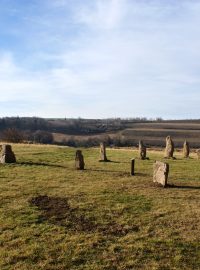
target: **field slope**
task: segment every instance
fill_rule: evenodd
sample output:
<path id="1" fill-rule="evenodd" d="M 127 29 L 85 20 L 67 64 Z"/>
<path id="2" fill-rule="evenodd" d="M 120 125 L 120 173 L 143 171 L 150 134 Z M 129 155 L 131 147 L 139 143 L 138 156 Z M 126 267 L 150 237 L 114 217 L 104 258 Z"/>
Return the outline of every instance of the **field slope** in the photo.
<path id="1" fill-rule="evenodd" d="M 155 269 L 159 270 L 186 269 L 200 269 L 200 181 L 199 162 L 194 155 L 189 160 L 183 160 L 180 154 L 176 153 L 177 160 L 170 160 L 170 173 L 169 182 L 171 186 L 165 189 L 154 186 L 152 182 L 152 165 L 155 159 L 162 160 L 163 152 L 148 152 L 149 160 L 141 161 L 136 159 L 136 174 L 133 178 L 129 175 L 130 159 L 137 156 L 137 151 L 120 149 L 116 150 L 112 149 L 108 150 L 107 157 L 113 161 L 106 163 L 99 162 L 99 149 L 82 149 L 85 158 L 86 170 L 77 172 L 74 168 L 74 154 L 77 149 L 64 147 L 32 145 L 12 145 L 17 157 L 17 164 L 0 165 L 0 269 L 31 270 L 42 269 L 63 270 L 67 269 L 78 270 L 104 270 Z"/>

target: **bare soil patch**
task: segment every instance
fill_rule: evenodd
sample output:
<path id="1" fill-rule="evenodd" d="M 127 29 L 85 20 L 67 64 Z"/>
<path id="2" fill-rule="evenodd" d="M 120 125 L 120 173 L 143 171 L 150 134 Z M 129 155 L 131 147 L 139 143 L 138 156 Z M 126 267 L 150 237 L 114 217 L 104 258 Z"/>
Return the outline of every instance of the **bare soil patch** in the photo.
<path id="1" fill-rule="evenodd" d="M 41 211 L 38 221 L 42 222 L 46 221 L 54 224 L 66 227 L 67 229 L 79 232 L 99 232 L 103 234 L 118 236 L 123 236 L 127 234 L 132 231 L 139 231 L 139 227 L 134 225 L 135 226 L 124 226 L 119 224 L 112 220 L 103 224 L 98 223 L 95 217 L 87 217 L 84 215 L 84 211 L 79 208 L 72 208 L 69 203 L 69 199 L 60 197 L 50 197 L 46 195 L 40 195 L 29 200 L 30 205 L 35 206 Z"/>

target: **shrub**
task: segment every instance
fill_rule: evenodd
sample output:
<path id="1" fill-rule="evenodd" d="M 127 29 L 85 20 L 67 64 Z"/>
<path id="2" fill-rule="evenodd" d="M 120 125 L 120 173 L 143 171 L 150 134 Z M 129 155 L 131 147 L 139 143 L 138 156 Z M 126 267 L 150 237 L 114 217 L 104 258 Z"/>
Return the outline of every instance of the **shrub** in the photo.
<path id="1" fill-rule="evenodd" d="M 9 128 L 4 131 L 3 130 L 2 136 L 2 140 L 8 142 L 19 143 L 23 141 L 24 140 L 24 136 L 23 132 L 15 128 Z"/>
<path id="2" fill-rule="evenodd" d="M 39 131 L 36 131 L 33 135 L 33 141 L 36 143 L 48 144 L 52 144 L 53 142 L 53 137 L 52 133 L 45 131 L 37 130 Z"/>

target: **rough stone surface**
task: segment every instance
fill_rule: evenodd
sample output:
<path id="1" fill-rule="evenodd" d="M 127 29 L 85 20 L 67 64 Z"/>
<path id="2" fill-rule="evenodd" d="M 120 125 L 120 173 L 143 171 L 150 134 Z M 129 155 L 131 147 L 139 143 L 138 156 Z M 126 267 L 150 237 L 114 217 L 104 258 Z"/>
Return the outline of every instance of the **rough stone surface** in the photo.
<path id="1" fill-rule="evenodd" d="M 166 143 L 165 154 L 165 158 L 173 158 L 174 148 L 174 144 L 170 136 L 167 136 L 166 139 Z"/>
<path id="2" fill-rule="evenodd" d="M 197 158 L 200 159 L 200 150 L 199 148 L 196 152 L 197 154 Z"/>
<path id="3" fill-rule="evenodd" d="M 164 163 L 159 161 L 156 161 L 153 165 L 153 182 L 160 184 L 161 184 L 164 188 L 167 184 L 169 169 L 169 165 L 168 163 Z"/>
<path id="4" fill-rule="evenodd" d="M 183 145 L 183 156 L 184 158 L 188 158 L 190 153 L 190 149 L 189 144 L 187 141 L 186 139 Z"/>
<path id="5" fill-rule="evenodd" d="M 9 145 L 3 144 L 5 145 L 1 145 L 0 163 L 14 163 L 16 162 L 16 158 L 14 152 L 13 153 L 11 145 Z"/>
<path id="6" fill-rule="evenodd" d="M 106 161 L 104 162 L 108 161 L 106 154 L 106 147 L 104 142 L 103 142 L 101 143 L 100 144 L 100 161 Z"/>
<path id="7" fill-rule="evenodd" d="M 84 164 L 85 166 L 84 162 L 84 158 L 82 154 L 82 151 L 81 150 L 77 150 L 76 152 L 75 161 L 75 168 L 78 170 L 84 170 Z"/>
<path id="8" fill-rule="evenodd" d="M 146 160 L 146 147 L 143 142 L 142 140 L 140 141 L 139 142 L 139 155 L 140 159 L 144 160 L 145 158 Z"/>

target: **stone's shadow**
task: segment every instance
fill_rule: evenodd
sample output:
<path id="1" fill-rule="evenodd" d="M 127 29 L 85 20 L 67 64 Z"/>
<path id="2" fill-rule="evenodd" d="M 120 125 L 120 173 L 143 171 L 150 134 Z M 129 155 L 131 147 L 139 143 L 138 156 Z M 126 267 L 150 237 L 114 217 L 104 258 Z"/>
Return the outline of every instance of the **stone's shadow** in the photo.
<path id="1" fill-rule="evenodd" d="M 117 171 L 111 170 L 95 169 L 85 169 L 85 171 L 100 172 L 105 172 L 119 174 L 125 176 L 125 175 L 127 176 L 131 176 L 130 172 L 124 171 Z M 142 177 L 146 176 L 149 176 L 149 174 L 145 173 L 137 173 L 137 172 L 132 176 L 144 176 Z"/>
<path id="2" fill-rule="evenodd" d="M 133 175 L 136 176 L 149 176 L 149 174 L 145 173 L 137 173 L 137 172 Z"/>
<path id="3" fill-rule="evenodd" d="M 196 190 L 194 189 L 199 190 L 200 188 L 200 186 L 186 186 L 188 185 L 183 186 L 181 185 L 167 184 L 166 188 L 182 189 L 192 189 Z"/>
<path id="4" fill-rule="evenodd" d="M 65 168 L 65 166 L 60 165 L 52 164 L 41 162 L 17 162 L 16 164 L 22 165 L 35 166 L 41 166 L 54 167 L 61 168 Z"/>
<path id="5" fill-rule="evenodd" d="M 132 177 L 132 175 L 128 172 L 120 172 L 122 173 L 119 172 L 117 176 L 120 177 Z"/>
<path id="6" fill-rule="evenodd" d="M 118 161 L 105 160 L 107 161 L 101 160 L 99 160 L 99 162 L 104 163 L 122 163 Z"/>
<path id="7" fill-rule="evenodd" d="M 137 157 L 133 157 L 133 159 L 142 161 L 149 160 L 151 159 L 148 157 L 141 159 L 143 158 Z"/>
<path id="8" fill-rule="evenodd" d="M 85 171 L 99 172 L 103 172 L 116 173 L 126 173 L 123 171 L 118 171 L 110 170 L 96 169 L 85 169 Z"/>

